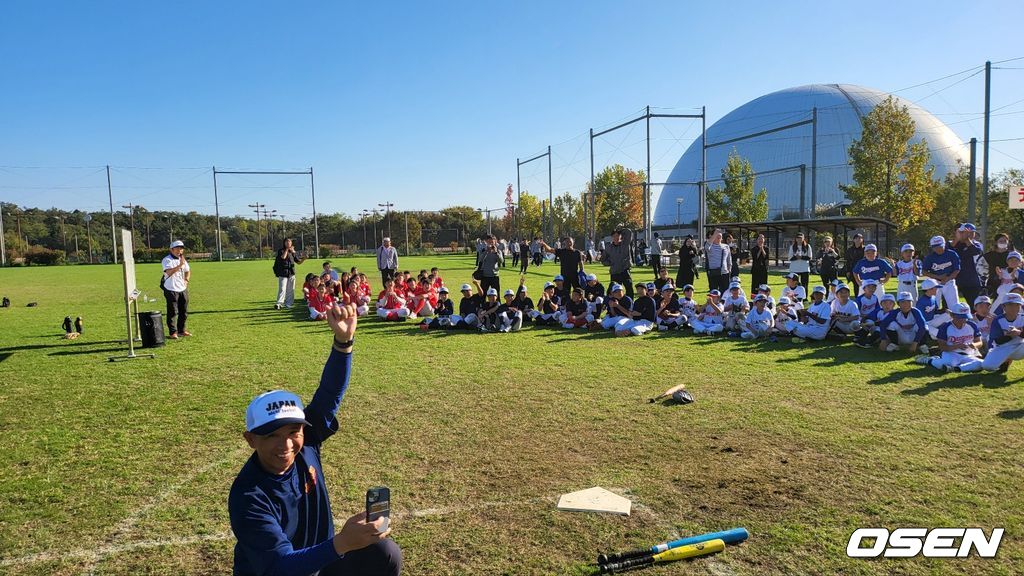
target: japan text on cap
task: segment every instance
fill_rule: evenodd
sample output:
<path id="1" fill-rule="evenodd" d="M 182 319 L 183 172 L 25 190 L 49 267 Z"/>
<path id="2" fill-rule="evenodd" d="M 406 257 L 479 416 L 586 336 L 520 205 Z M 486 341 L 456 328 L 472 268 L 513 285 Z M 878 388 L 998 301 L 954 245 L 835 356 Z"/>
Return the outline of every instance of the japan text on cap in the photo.
<path id="1" fill-rule="evenodd" d="M 249 405 L 246 412 L 246 430 L 257 435 L 267 435 L 284 425 L 296 423 L 310 425 L 305 419 L 303 404 L 297 395 L 283 390 L 274 390 L 257 396 Z"/>

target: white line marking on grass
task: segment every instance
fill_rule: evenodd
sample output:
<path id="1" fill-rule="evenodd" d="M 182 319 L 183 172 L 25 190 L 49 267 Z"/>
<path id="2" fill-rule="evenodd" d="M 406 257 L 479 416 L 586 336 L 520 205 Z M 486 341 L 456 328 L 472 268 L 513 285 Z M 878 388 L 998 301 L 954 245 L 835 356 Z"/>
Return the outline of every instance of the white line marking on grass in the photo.
<path id="1" fill-rule="evenodd" d="M 235 535 L 230 531 L 213 534 L 119 543 L 110 543 L 97 547 L 74 550 L 54 550 L 25 555 L 20 557 L 0 559 L 0 567 L 21 567 L 38 563 L 74 560 L 87 562 L 82 573 L 91 573 L 97 564 L 108 557 L 143 550 L 165 547 L 182 547 L 233 540 Z M 554 504 L 558 498 L 547 496 L 514 501 L 488 501 L 465 506 L 446 506 L 394 512 L 393 516 L 396 520 L 440 517 L 495 508 L 511 508 L 543 504 Z M 192 479 L 211 470 L 228 459 L 208 464 L 162 493 L 118 524 L 118 529 L 113 533 L 112 538 L 122 538 L 143 515 L 186 485 Z M 657 523 L 667 525 L 654 511 L 634 500 L 636 511 L 652 518 Z M 347 518 L 335 518 L 336 526 L 342 526 Z M 627 490 L 616 490 L 620 493 L 633 500 Z"/>
<path id="2" fill-rule="evenodd" d="M 189 546 L 205 543 L 233 540 L 234 534 L 228 531 L 214 534 L 186 537 L 180 537 L 157 540 L 144 540 L 122 543 L 112 543 L 92 548 L 73 550 L 54 550 L 31 554 L 15 558 L 0 559 L 0 567 L 19 567 L 44 562 L 55 562 L 63 560 L 79 560 L 89 563 L 84 570 L 85 574 L 94 569 L 95 565 L 107 557 L 141 550 L 172 546 Z M 467 506 L 451 506 L 396 512 L 393 515 L 395 519 L 440 517 L 491 508 L 516 507 L 544 503 L 554 503 L 555 497 L 539 497 L 518 501 L 500 501 L 484 502 Z M 143 514 L 168 497 L 173 490 L 169 489 L 145 506 L 137 513 L 127 518 L 118 525 L 127 529 Z M 215 467 L 216 462 L 203 468 L 192 477 L 197 476 Z M 347 518 L 335 518 L 336 526 L 342 526 Z M 175 489 L 180 489 L 188 480 L 179 483 Z M 123 535 L 124 531 L 120 531 L 117 535 Z"/>

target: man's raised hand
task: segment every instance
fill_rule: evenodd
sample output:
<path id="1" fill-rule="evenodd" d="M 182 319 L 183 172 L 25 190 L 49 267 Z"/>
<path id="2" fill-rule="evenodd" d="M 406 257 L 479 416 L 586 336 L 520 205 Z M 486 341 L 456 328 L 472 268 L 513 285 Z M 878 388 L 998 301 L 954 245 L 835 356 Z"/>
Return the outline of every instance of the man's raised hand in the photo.
<path id="1" fill-rule="evenodd" d="M 357 324 L 358 315 L 355 304 L 349 304 L 345 305 L 336 305 L 327 312 L 327 320 L 335 335 L 336 340 L 340 342 L 347 342 L 353 339 Z"/>

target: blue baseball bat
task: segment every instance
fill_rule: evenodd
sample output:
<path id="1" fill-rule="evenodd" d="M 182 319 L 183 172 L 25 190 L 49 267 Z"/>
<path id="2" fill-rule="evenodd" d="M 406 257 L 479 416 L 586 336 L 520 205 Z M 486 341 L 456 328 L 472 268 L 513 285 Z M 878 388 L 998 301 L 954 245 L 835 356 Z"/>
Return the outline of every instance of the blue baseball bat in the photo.
<path id="1" fill-rule="evenodd" d="M 740 527 L 727 530 L 683 538 L 654 545 L 649 548 L 620 553 L 615 553 L 607 555 L 603 554 L 599 555 L 598 560 L 599 565 L 661 553 L 674 548 L 690 545 L 717 539 L 723 540 L 725 544 L 730 545 L 742 542 L 749 538 L 749 533 L 745 528 Z"/>

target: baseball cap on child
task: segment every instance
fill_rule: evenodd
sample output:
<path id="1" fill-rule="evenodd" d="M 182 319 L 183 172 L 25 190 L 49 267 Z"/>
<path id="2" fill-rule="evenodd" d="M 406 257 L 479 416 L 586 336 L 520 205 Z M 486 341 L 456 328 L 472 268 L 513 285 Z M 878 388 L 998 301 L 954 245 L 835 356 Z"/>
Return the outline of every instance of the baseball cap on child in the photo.
<path id="1" fill-rule="evenodd" d="M 623 291 L 624 289 L 622 285 L 620 284 L 615 283 L 610 286 L 609 292 L 612 293 L 619 291 Z"/>
<path id="2" fill-rule="evenodd" d="M 970 308 L 966 304 L 961 302 L 958 302 L 950 308 L 950 312 L 953 317 L 962 318 L 967 318 L 970 312 Z"/>
<path id="3" fill-rule="evenodd" d="M 974 302 L 975 306 L 983 303 L 987 304 L 991 304 L 992 302 L 991 298 L 986 295 L 981 295 L 976 298 Z"/>
<path id="4" fill-rule="evenodd" d="M 864 247 L 864 251 L 867 252 L 871 251 L 873 252 L 877 252 L 877 247 L 876 245 L 872 243 L 873 244 L 868 244 Z"/>
<path id="5" fill-rule="evenodd" d="M 564 281 L 564 277 L 560 274 L 558 275 L 556 275 L 553 280 L 557 282 L 558 281 Z"/>
<path id="6" fill-rule="evenodd" d="M 1004 304 L 1017 304 L 1019 305 L 1024 304 L 1024 297 L 1018 294 L 1014 293 L 1009 293 L 1005 295 Z"/>
<path id="7" fill-rule="evenodd" d="M 926 291 L 938 287 L 939 283 L 935 280 L 931 278 L 926 278 L 920 283 L 921 290 Z"/>
<path id="8" fill-rule="evenodd" d="M 905 243 L 901 248 L 901 252 L 910 251 L 914 251 L 915 249 L 914 245 L 909 243 Z"/>
<path id="9" fill-rule="evenodd" d="M 729 286 L 730 291 L 731 290 L 733 289 L 737 289 L 741 288 L 741 284 L 738 282 L 731 282 Z"/>
<path id="10" fill-rule="evenodd" d="M 767 297 L 763 294 L 759 294 L 754 297 L 753 301 L 756 303 L 757 302 L 767 302 Z"/>
<path id="11" fill-rule="evenodd" d="M 849 292 L 851 290 L 850 289 L 846 284 L 840 283 L 836 286 L 836 292 L 837 292 L 845 290 Z"/>
<path id="12" fill-rule="evenodd" d="M 789 280 L 799 280 L 800 276 L 793 272 L 791 272 L 787 274 L 786 273 L 785 278 Z"/>
<path id="13" fill-rule="evenodd" d="M 975 226 L 971 223 L 967 222 L 960 225 L 960 226 L 957 231 L 969 231 L 973 232 L 977 230 Z"/>
<path id="14" fill-rule="evenodd" d="M 497 290 L 496 289 L 492 287 L 487 290 L 486 295 L 489 296 L 497 296 L 498 294 Z"/>
<path id="15" fill-rule="evenodd" d="M 786 296 L 779 297 L 778 304 L 783 305 L 788 305 L 792 304 L 790 298 Z"/>
<path id="16" fill-rule="evenodd" d="M 716 297 L 714 298 L 720 297 L 721 293 L 717 290 L 712 290 L 708 292 L 708 296 L 709 296 Z"/>
<path id="17" fill-rule="evenodd" d="M 685 291 L 690 291 L 694 290 L 694 288 L 691 284 L 687 284 L 683 286 L 682 290 Z"/>
<path id="18" fill-rule="evenodd" d="M 913 298 L 910 292 L 900 292 L 898 295 L 897 300 L 898 302 L 907 301 L 913 301 Z"/>
<path id="19" fill-rule="evenodd" d="M 652 282 L 648 282 L 645 287 L 649 290 L 654 290 L 656 289 L 656 285 Z"/>
<path id="20" fill-rule="evenodd" d="M 472 289 L 470 284 L 466 283 L 461 286 L 460 291 L 469 291 Z"/>
<path id="21" fill-rule="evenodd" d="M 931 247 L 945 246 L 946 242 L 945 238 L 941 236 L 935 236 L 930 239 L 929 244 L 930 248 Z"/>
<path id="22" fill-rule="evenodd" d="M 446 294 L 450 292 L 449 291 L 447 287 L 443 286 L 438 290 L 439 294 L 444 293 Z"/>
<path id="23" fill-rule="evenodd" d="M 896 302 L 896 298 L 893 294 L 889 293 L 885 293 L 880 299 L 880 302 L 885 302 L 887 301 L 892 302 Z"/>
<path id="24" fill-rule="evenodd" d="M 873 286 L 877 286 L 878 284 L 877 280 L 871 279 L 864 279 L 862 283 L 862 287 Z"/>
<path id="25" fill-rule="evenodd" d="M 586 280 L 589 281 L 595 281 L 597 280 L 597 276 L 594 274 L 587 274 L 586 276 Z"/>
<path id="26" fill-rule="evenodd" d="M 544 287 L 545 290 L 549 288 L 551 288 L 555 287 L 554 283 L 550 282 L 545 282 Z"/>
<path id="27" fill-rule="evenodd" d="M 515 294 L 515 292 L 511 289 L 506 289 L 504 292 L 504 296 L 514 296 Z"/>
<path id="28" fill-rule="evenodd" d="M 260 395 L 251 401 L 246 412 L 246 431 L 259 435 L 266 435 L 287 424 L 299 423 L 309 425 L 305 418 L 304 409 L 301 399 L 293 393 L 282 390 L 274 390 Z"/>
<path id="29" fill-rule="evenodd" d="M 183 242 L 179 240 L 174 240 L 170 245 L 171 249 L 179 247 L 183 247 L 185 246 Z"/>
<path id="30" fill-rule="evenodd" d="M 1012 251 L 1007 254 L 1007 259 L 1014 258 L 1021 260 L 1022 258 L 1021 253 L 1017 251 Z"/>
<path id="31" fill-rule="evenodd" d="M 815 286 L 812 291 L 812 294 L 827 294 L 827 291 L 824 286 Z"/>

